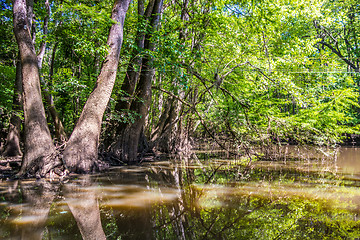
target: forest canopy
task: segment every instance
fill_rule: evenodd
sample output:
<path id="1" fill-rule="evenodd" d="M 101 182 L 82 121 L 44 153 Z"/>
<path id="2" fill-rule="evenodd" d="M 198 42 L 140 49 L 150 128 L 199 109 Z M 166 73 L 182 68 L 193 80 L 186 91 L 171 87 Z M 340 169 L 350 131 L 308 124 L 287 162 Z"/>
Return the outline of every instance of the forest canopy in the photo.
<path id="1" fill-rule="evenodd" d="M 186 152 L 203 141 L 212 142 L 223 148 L 231 148 L 238 155 L 247 153 L 255 146 L 268 146 L 274 144 L 310 144 L 332 146 L 340 143 L 352 134 L 358 134 L 360 120 L 359 109 L 360 92 L 358 31 L 360 22 L 358 1 L 322 0 L 255 0 L 251 1 L 215 0 L 103 0 L 74 1 L 70 0 L 0 0 L 0 109 L 1 151 L 4 156 L 24 156 L 20 174 L 44 176 L 54 169 L 59 168 L 75 172 L 90 172 L 102 168 L 97 156 L 110 156 L 118 163 L 135 163 L 149 153 L 173 153 Z"/>

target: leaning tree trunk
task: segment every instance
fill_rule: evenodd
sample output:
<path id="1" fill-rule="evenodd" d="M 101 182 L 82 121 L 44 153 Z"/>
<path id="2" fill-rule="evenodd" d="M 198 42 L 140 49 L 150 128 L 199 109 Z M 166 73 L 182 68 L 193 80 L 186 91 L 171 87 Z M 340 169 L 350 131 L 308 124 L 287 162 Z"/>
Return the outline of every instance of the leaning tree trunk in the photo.
<path id="1" fill-rule="evenodd" d="M 22 69 L 23 100 L 24 116 L 25 150 L 21 169 L 19 173 L 21 175 L 27 172 L 37 172 L 39 169 L 42 177 L 50 170 L 51 155 L 55 152 L 55 147 L 52 141 L 46 119 L 44 107 L 42 102 L 38 64 L 34 46 L 31 35 L 30 30 L 31 25 L 27 19 L 26 0 L 14 0 L 13 5 L 14 33 L 19 47 Z"/>
<path id="2" fill-rule="evenodd" d="M 21 135 L 20 137 L 21 129 L 21 119 L 19 115 L 21 111 L 20 112 L 21 106 L 22 80 L 21 65 L 20 60 L 18 60 L 16 66 L 16 71 L 15 86 L 13 100 L 13 112 L 10 121 L 9 131 L 7 137 L 6 142 L 5 149 L 2 155 L 6 157 L 21 156 L 22 152 L 20 147 L 20 143 Z"/>
<path id="3" fill-rule="evenodd" d="M 130 111 L 136 112 L 139 116 L 133 123 L 128 125 L 124 130 L 120 136 L 118 142 L 114 145 L 113 152 L 121 152 L 121 160 L 125 162 L 132 163 L 137 161 L 137 156 L 140 138 L 143 128 L 145 124 L 145 119 L 148 113 L 149 108 L 151 100 L 151 90 L 152 80 L 154 76 L 155 72 L 153 65 L 153 60 L 151 56 L 147 55 L 143 60 L 139 83 L 136 88 L 135 95 L 137 100 L 133 101 L 130 108 Z M 150 24 L 153 30 L 157 29 L 159 23 L 161 10 L 162 10 L 163 0 L 156 0 L 153 8 L 151 20 Z M 145 49 L 151 51 L 155 51 L 155 43 L 151 41 L 152 33 L 146 35 L 145 42 Z"/>
<path id="4" fill-rule="evenodd" d="M 112 12 L 112 18 L 116 23 L 111 27 L 108 39 L 109 51 L 97 80 L 96 85 L 93 91 L 90 95 L 85 105 L 78 121 L 66 147 L 63 156 L 65 163 L 70 171 L 77 172 L 91 172 L 96 164 L 96 161 L 98 157 L 98 149 L 102 118 L 108 102 L 115 82 L 119 60 L 120 53 L 123 37 L 123 26 L 126 14 L 131 0 L 116 0 Z"/>

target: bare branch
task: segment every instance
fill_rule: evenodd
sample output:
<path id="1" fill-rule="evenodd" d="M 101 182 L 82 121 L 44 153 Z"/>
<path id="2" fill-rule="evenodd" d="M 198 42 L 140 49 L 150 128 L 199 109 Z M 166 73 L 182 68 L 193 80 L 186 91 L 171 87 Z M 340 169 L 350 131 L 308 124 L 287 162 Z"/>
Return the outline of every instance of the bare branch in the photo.
<path id="1" fill-rule="evenodd" d="M 204 128 L 205 130 L 216 143 L 223 149 L 229 152 L 229 154 L 231 154 L 235 156 L 239 155 L 238 153 L 231 151 L 227 150 L 227 148 L 222 144 L 220 142 L 210 130 L 207 126 L 201 115 L 197 110 L 196 108 L 196 104 L 192 104 L 188 103 L 177 96 L 171 92 L 158 87 L 154 87 L 154 86 L 151 88 L 158 90 L 162 91 L 162 92 L 166 93 L 175 98 L 184 104 L 190 107 L 195 113 L 198 117 L 199 120 L 201 124 Z"/>

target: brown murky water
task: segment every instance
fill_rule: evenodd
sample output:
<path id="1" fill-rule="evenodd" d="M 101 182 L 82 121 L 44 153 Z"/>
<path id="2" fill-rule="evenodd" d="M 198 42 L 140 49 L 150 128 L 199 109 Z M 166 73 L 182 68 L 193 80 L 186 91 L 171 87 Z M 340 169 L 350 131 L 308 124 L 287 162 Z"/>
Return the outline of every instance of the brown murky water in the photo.
<path id="1" fill-rule="evenodd" d="M 275 161 L 264 161 L 254 158 L 250 164 L 246 159 L 231 160 L 206 152 L 198 152 L 197 157 L 159 162 L 145 163 L 140 166 L 127 166 L 114 168 L 108 173 L 89 176 L 75 176 L 65 184 L 53 184 L 42 180 L 8 181 L 0 183 L 0 239 L 7 239 L 244 239 L 360 239 L 360 148 L 320 149 L 289 146 L 280 148 L 274 157 Z"/>

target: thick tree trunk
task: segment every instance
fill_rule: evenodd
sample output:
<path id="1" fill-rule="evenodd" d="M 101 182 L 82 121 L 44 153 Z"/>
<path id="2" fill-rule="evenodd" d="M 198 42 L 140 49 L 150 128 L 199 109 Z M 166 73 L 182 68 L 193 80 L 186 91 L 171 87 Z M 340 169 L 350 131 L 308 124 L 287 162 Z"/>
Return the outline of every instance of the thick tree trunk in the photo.
<path id="1" fill-rule="evenodd" d="M 21 66 L 20 59 L 16 65 L 16 74 L 14 94 L 13 101 L 13 112 L 10 121 L 9 131 L 7 137 L 6 142 L 5 149 L 2 156 L 8 157 L 19 156 L 23 155 L 20 147 L 21 137 L 20 135 L 21 131 L 21 124 L 22 124 L 20 116 L 19 117 L 21 107 L 22 79 Z"/>
<path id="2" fill-rule="evenodd" d="M 151 65 L 153 63 L 146 57 L 143 61 L 143 65 L 139 81 L 136 92 L 136 96 L 140 97 L 141 101 L 134 101 L 131 105 L 130 110 L 136 112 L 139 116 L 133 123 L 128 125 L 124 130 L 120 137 L 122 137 L 120 146 L 121 152 L 121 160 L 125 162 L 137 162 L 137 155 L 139 146 L 140 136 L 144 126 L 145 122 L 146 115 L 148 114 L 148 109 L 150 105 L 151 99 L 151 85 L 152 79 L 154 75 L 154 70 Z"/>
<path id="3" fill-rule="evenodd" d="M 22 69 L 23 98 L 24 116 L 25 149 L 22 166 L 19 174 L 21 175 L 29 171 L 36 171 L 41 170 L 40 174 L 43 176 L 51 169 L 48 169 L 51 159 L 49 156 L 55 152 L 55 147 L 52 141 L 46 120 L 44 107 L 42 101 L 40 86 L 39 70 L 38 65 L 38 60 L 35 51 L 30 32 L 30 24 L 27 19 L 26 2 L 25 0 L 14 0 L 13 6 L 14 30 L 20 53 Z"/>
<path id="4" fill-rule="evenodd" d="M 138 153 L 140 137 L 144 127 L 145 121 L 146 116 L 147 116 L 151 100 L 151 90 L 152 80 L 154 76 L 155 72 L 153 65 L 153 60 L 151 56 L 147 55 L 143 60 L 139 83 L 136 88 L 135 95 L 137 100 L 133 101 L 131 104 L 130 111 L 136 112 L 139 116 L 133 123 L 128 125 L 124 130 L 120 136 L 118 142 L 114 145 L 115 149 L 112 149 L 116 152 L 121 152 L 121 160 L 129 163 L 137 161 L 137 153 Z M 150 24 L 153 30 L 157 29 L 159 23 L 161 10 L 162 10 L 163 0 L 156 0 L 153 8 L 151 20 Z M 155 51 L 155 43 L 150 40 L 152 33 L 146 35 L 145 42 L 145 48 L 151 51 Z"/>
<path id="5" fill-rule="evenodd" d="M 85 105 L 78 121 L 66 147 L 63 156 L 65 163 L 70 171 L 82 173 L 83 172 L 91 172 L 96 164 L 96 161 L 98 157 L 98 146 L 101 127 L 102 118 L 108 102 L 115 82 L 120 53 L 123 37 L 123 25 L 128 7 L 131 0 L 116 0 L 112 12 L 112 19 L 117 22 L 111 27 L 108 39 L 109 51 L 107 58 L 104 62 L 94 90 L 90 95 Z"/>
<path id="6" fill-rule="evenodd" d="M 115 112 L 127 115 L 135 90 L 136 85 L 139 79 L 142 63 L 142 57 L 140 54 L 142 49 L 144 49 L 145 33 L 146 29 L 144 29 L 142 22 L 150 17 L 154 1 L 154 0 L 150 1 L 145 12 L 144 9 L 144 0 L 138 0 L 138 22 L 139 20 L 138 28 L 136 36 L 136 44 L 137 48 L 134 48 L 131 55 L 124 80 L 121 86 L 120 94 L 117 95 L 117 102 L 115 106 Z M 104 145 L 107 147 L 112 144 L 114 139 L 119 135 L 126 126 L 126 123 L 119 122 L 119 119 L 112 119 L 108 125 L 105 134 L 105 140 Z"/>

